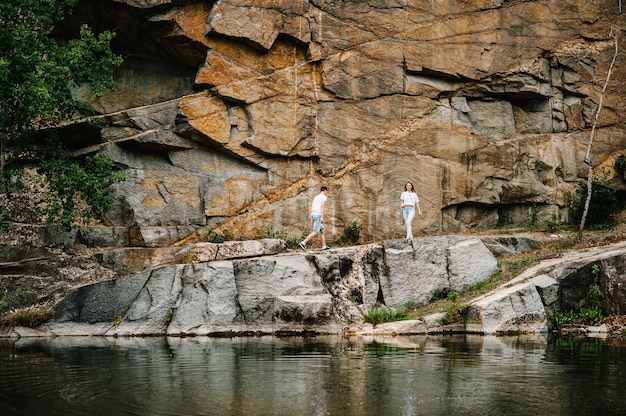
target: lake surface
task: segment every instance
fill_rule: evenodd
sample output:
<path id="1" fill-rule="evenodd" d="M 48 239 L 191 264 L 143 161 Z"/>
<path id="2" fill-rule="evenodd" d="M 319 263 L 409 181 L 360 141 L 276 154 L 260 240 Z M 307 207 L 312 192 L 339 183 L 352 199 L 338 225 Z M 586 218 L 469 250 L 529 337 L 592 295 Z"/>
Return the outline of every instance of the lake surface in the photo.
<path id="1" fill-rule="evenodd" d="M 548 415 L 552 416 L 603 415 L 626 415 L 626 343 L 608 343 L 598 339 L 541 338 L 456 336 L 375 337 L 257 337 L 224 339 L 204 338 L 93 338 L 66 337 L 51 339 L 0 340 L 0 415 L 335 415 Z"/>

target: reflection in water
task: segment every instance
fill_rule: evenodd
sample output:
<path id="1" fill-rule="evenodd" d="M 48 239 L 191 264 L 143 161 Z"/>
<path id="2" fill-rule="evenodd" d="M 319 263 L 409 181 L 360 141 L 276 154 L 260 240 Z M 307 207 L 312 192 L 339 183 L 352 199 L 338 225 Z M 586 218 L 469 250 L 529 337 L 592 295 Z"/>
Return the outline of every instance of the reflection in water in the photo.
<path id="1" fill-rule="evenodd" d="M 626 414 L 626 366 L 623 346 L 610 346 L 599 340 L 504 338 L 472 336 L 415 337 L 340 337 L 282 338 L 268 337 L 223 339 L 207 338 L 62 338 L 0 342 L 0 414 L 7 415 L 392 415 L 517 415 L 538 414 L 555 416 L 600 414 L 611 415 Z"/>

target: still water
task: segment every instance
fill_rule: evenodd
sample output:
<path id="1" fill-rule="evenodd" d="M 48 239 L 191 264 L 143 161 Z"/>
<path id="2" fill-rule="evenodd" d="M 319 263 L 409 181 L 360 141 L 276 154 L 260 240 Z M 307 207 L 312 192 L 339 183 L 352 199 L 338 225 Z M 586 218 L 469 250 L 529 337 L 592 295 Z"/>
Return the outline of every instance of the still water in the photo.
<path id="1" fill-rule="evenodd" d="M 37 340 L 0 341 L 0 415 L 321 415 L 568 415 L 626 415 L 626 344 L 610 344 L 597 339 L 503 338 L 472 336 L 418 337 L 330 337 L 290 338 L 258 337 L 225 339 L 203 338 L 61 338 Z"/>

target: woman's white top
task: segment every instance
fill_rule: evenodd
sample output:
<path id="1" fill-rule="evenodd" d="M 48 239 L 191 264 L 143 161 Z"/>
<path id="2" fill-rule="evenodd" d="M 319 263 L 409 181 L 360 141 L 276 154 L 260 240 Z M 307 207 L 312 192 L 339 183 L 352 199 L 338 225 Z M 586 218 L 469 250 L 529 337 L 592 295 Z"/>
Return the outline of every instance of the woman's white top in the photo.
<path id="1" fill-rule="evenodd" d="M 415 206 L 419 203 L 419 199 L 416 193 L 412 192 L 404 191 L 401 195 L 400 200 L 401 198 L 401 205 L 404 206 Z"/>

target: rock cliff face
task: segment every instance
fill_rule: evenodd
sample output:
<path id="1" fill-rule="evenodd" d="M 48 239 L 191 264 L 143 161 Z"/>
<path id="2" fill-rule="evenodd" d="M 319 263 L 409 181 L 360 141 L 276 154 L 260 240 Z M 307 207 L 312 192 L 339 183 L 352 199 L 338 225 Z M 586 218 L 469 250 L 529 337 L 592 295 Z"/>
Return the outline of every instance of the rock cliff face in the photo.
<path id="1" fill-rule="evenodd" d="M 127 59 L 116 75 L 117 89 L 97 98 L 85 87 L 76 91 L 99 115 L 59 128 L 78 156 L 100 152 L 108 154 L 126 174 L 127 180 L 116 185 L 115 203 L 105 222 L 69 230 L 40 226 L 46 203 L 35 184 L 2 203 L 12 234 L 0 236 L 0 289 L 13 308 L 57 304 L 57 321 L 102 322 L 102 334 L 201 334 L 235 330 L 268 331 L 323 329 L 341 331 L 362 319 L 363 308 L 381 300 L 390 307 L 420 302 L 484 279 L 493 270 L 494 258 L 477 239 L 393 240 L 404 235 L 398 198 L 406 181 L 415 183 L 424 213 L 413 225 L 427 235 L 522 225 L 533 206 L 541 218 L 568 219 L 568 193 L 588 170 L 583 161 L 601 97 L 604 107 L 599 117 L 590 158 L 597 174 L 608 176 L 619 189 L 626 189 L 622 174 L 613 169 L 613 161 L 626 150 L 623 91 L 626 87 L 624 54 L 618 55 L 609 85 L 601 95 L 616 46 L 613 28 L 626 27 L 617 0 L 570 0 L 441 2 L 416 0 L 81 0 L 73 15 L 55 31 L 61 36 L 86 21 L 96 30 L 116 30 L 115 49 Z M 472 305 L 465 332 L 545 331 L 547 310 L 580 306 L 581 290 L 588 289 L 588 263 L 580 266 L 582 277 L 562 280 L 564 273 L 542 276 Z M 352 220 L 362 227 L 362 240 L 382 242 L 319 255 L 286 255 L 269 240 L 249 242 L 271 228 L 297 238 L 305 227 L 310 201 L 323 184 L 330 188 L 326 225 L 330 242 L 338 239 Z M 606 266 L 606 293 L 614 293 L 609 310 L 623 313 L 623 260 L 619 253 Z M 202 242 L 211 229 L 239 240 L 218 246 Z M 398 332 L 438 331 L 436 318 L 409 329 Z M 624 50 L 623 36 L 617 38 L 618 51 Z"/>
<path id="2" fill-rule="evenodd" d="M 117 29 L 115 47 L 127 60 L 117 74 L 117 89 L 97 99 L 84 89 L 76 91 L 102 115 L 65 128 L 65 136 L 79 147 L 77 154 L 105 152 L 126 171 L 127 181 L 118 185 L 114 210 L 107 216 L 110 225 L 143 229 L 171 225 L 178 239 L 213 228 L 239 239 L 253 238 L 269 226 L 299 236 L 306 224 L 308 205 L 322 184 L 330 188 L 327 229 L 331 241 L 338 238 L 351 220 L 363 226 L 362 236 L 370 242 L 402 237 L 399 195 L 407 179 L 416 185 L 425 215 L 415 220 L 415 227 L 426 233 L 451 232 L 523 224 L 530 206 L 538 206 L 540 217 L 567 220 L 567 193 L 586 171 L 583 159 L 602 88 L 615 48 L 611 27 L 624 22 L 616 0 L 573 0 L 440 2 L 409 0 L 264 0 L 176 1 L 164 0 L 84 0 L 60 31 L 71 30 L 84 20 L 97 29 Z M 591 161 L 621 187 L 625 184 L 610 166 L 626 144 L 623 114 L 626 67 L 623 54 L 618 57 L 595 134 Z M 24 213 L 12 211 L 13 221 Z"/>

